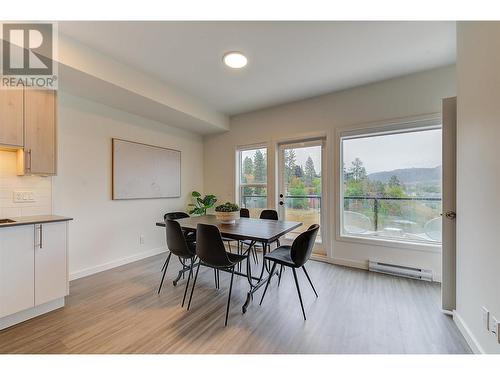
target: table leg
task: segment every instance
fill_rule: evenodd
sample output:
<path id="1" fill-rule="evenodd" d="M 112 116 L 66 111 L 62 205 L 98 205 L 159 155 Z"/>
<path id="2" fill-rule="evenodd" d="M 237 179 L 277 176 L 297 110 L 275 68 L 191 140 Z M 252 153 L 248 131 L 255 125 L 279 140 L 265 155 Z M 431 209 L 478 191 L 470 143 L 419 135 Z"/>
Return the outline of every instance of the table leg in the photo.
<path id="1" fill-rule="evenodd" d="M 253 300 L 253 296 L 256 291 L 262 286 L 266 284 L 267 280 L 272 277 L 271 272 L 268 266 L 268 262 L 263 259 L 260 275 L 258 278 L 257 284 L 254 284 L 250 281 L 253 279 L 250 274 L 249 280 L 250 288 L 249 292 L 247 293 L 247 297 L 245 302 L 242 307 L 243 314 L 245 314 L 251 301 Z M 268 244 L 265 242 L 262 243 L 263 249 L 263 255 L 267 254 L 267 248 Z M 248 263 L 249 265 L 249 257 L 247 257 L 247 274 L 249 268 Z M 265 271 L 269 273 L 265 278 L 264 275 Z"/>

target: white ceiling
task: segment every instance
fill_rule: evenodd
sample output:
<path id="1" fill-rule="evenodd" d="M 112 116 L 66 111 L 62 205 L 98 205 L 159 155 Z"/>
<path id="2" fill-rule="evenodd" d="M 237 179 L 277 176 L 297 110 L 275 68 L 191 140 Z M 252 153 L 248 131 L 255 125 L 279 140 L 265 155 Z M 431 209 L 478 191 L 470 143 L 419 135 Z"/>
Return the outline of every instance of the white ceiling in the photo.
<path id="1" fill-rule="evenodd" d="M 116 21 L 94 22 L 59 22 L 59 31 L 95 49 L 206 102 L 216 110 L 231 115 L 326 93 L 454 63 L 456 52 L 455 22 L 432 22 L 426 21 L 404 22 L 214 22 L 120 22 Z M 240 70 L 233 70 L 222 65 L 222 57 L 225 52 L 233 50 L 243 51 L 249 59 L 248 66 Z"/>

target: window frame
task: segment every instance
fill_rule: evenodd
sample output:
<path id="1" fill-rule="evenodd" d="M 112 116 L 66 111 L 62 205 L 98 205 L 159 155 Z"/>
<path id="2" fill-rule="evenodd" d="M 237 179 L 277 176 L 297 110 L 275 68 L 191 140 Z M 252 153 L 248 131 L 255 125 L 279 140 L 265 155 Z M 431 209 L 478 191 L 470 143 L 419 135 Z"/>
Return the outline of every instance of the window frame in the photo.
<path id="1" fill-rule="evenodd" d="M 375 124 L 367 124 L 363 126 L 339 129 L 336 132 L 336 144 L 338 148 L 335 173 L 336 185 L 336 207 L 335 211 L 336 223 L 336 232 L 335 236 L 337 241 L 380 246 L 402 249 L 414 250 L 427 252 L 440 253 L 442 248 L 442 243 L 436 243 L 421 241 L 403 241 L 386 237 L 379 238 L 352 234 L 343 234 L 343 227 L 344 180 L 343 171 L 343 141 L 346 139 L 364 138 L 372 136 L 407 133 L 436 129 L 442 129 L 442 123 L 440 115 L 436 114 L 428 117 L 404 120 L 396 120 L 392 122 L 379 123 Z"/>
<path id="2" fill-rule="evenodd" d="M 241 200 L 241 186 L 262 187 L 266 187 L 266 205 L 269 206 L 269 196 L 270 198 L 269 189 L 269 147 L 268 143 L 256 143 L 254 144 L 240 145 L 235 147 L 235 180 L 235 201 L 242 209 Z M 259 149 L 266 149 L 266 167 L 267 171 L 266 178 L 266 183 L 241 184 L 241 165 L 242 161 L 241 159 L 242 151 L 247 151 L 256 150 Z"/>

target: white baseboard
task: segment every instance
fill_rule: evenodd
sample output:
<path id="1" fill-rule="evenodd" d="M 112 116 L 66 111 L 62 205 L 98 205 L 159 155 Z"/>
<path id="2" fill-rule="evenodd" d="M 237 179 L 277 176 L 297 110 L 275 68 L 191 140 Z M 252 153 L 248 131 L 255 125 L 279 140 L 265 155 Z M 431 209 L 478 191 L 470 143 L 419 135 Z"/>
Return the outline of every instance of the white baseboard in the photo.
<path id="1" fill-rule="evenodd" d="M 354 268 L 366 270 L 368 269 L 368 262 L 354 260 L 341 258 L 330 258 L 326 256 L 317 255 L 313 254 L 310 259 L 314 260 L 319 261 L 336 265 L 344 266 Z"/>
<path id="2" fill-rule="evenodd" d="M 143 259 L 160 254 L 167 251 L 165 248 L 156 248 L 146 251 L 130 256 L 118 259 L 95 266 L 76 271 L 70 273 L 69 277 L 70 281 L 95 274 L 101 272 L 120 266 Z"/>
<path id="3" fill-rule="evenodd" d="M 2 318 L 0 320 L 0 330 L 1 330 L 14 325 L 33 318 L 35 317 L 49 312 L 62 307 L 65 305 L 65 299 L 66 298 L 62 297 L 55 300 L 31 308 Z"/>
<path id="4" fill-rule="evenodd" d="M 484 350 L 478 342 L 465 322 L 457 312 L 455 309 L 453 312 L 453 319 L 455 323 L 462 335 L 463 335 L 469 346 L 475 354 L 485 354 Z"/>

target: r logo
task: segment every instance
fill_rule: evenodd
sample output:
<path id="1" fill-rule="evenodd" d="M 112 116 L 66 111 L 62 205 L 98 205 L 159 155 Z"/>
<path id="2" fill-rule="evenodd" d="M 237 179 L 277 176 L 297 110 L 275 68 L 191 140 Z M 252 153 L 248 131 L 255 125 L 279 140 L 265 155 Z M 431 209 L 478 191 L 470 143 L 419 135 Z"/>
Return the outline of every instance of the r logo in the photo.
<path id="1" fill-rule="evenodd" d="M 53 75 L 53 25 L 50 23 L 21 23 L 17 24 L 3 23 L 2 59 L 2 75 L 30 75 L 34 76 L 43 75 Z"/>

